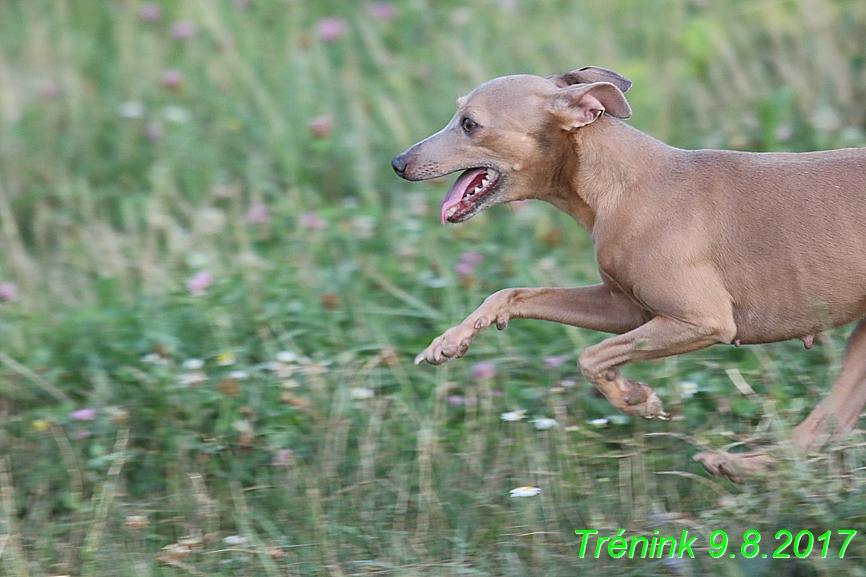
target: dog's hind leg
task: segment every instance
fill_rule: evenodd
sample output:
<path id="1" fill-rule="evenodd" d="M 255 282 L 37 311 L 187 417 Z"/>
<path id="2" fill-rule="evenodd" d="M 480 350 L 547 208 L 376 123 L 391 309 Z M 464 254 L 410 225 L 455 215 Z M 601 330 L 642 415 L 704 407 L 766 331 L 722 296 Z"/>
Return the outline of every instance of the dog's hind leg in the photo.
<path id="1" fill-rule="evenodd" d="M 808 416 L 803 422 L 794 429 L 792 436 L 797 447 L 801 449 L 818 448 L 831 436 L 838 438 L 850 431 L 854 426 L 866 402 L 866 320 L 860 320 L 850 336 L 843 354 L 841 368 L 828 395 Z"/>
<path id="2" fill-rule="evenodd" d="M 618 366 L 701 349 L 715 343 L 732 341 L 736 332 L 733 324 L 708 318 L 704 323 L 690 323 L 667 317 L 657 316 L 640 327 L 587 348 L 580 355 L 578 365 L 583 375 L 598 388 L 611 404 L 623 413 L 648 418 L 668 418 L 656 393 L 647 385 L 627 380 L 619 373 Z"/>
<path id="3" fill-rule="evenodd" d="M 866 320 L 860 320 L 848 340 L 842 360 L 842 366 L 828 395 L 791 434 L 796 447 L 803 450 L 819 448 L 830 437 L 841 437 L 852 429 L 866 401 Z M 718 452 L 708 453 L 702 452 L 693 456 L 710 473 L 717 476 L 726 476 L 735 482 L 763 473 L 773 465 L 773 459 L 759 452 L 737 453 Z"/>

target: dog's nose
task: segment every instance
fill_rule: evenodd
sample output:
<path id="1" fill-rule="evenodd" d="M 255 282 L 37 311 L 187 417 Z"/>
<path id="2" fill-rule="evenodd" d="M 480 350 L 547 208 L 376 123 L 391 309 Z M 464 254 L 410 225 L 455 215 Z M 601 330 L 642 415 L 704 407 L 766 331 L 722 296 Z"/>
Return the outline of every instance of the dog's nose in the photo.
<path id="1" fill-rule="evenodd" d="M 391 163 L 392 167 L 397 174 L 402 177 L 404 176 L 407 165 L 404 155 L 402 154 L 393 158 Z"/>

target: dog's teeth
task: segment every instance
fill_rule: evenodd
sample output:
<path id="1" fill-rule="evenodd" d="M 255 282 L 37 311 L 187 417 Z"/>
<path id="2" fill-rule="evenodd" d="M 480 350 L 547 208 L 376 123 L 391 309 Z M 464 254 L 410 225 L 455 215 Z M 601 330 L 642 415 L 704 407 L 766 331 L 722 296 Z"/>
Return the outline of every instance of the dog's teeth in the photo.
<path id="1" fill-rule="evenodd" d="M 494 170 L 490 168 L 488 168 L 487 171 L 486 180 L 492 180 L 494 177 Z"/>
<path id="2" fill-rule="evenodd" d="M 445 215 L 446 219 L 447 219 L 454 215 L 457 211 L 457 207 L 455 206 L 450 208 L 449 208 Z"/>
<path id="3" fill-rule="evenodd" d="M 490 181 L 485 177 L 482 181 L 481 185 L 482 187 L 486 187 L 488 186 Z"/>

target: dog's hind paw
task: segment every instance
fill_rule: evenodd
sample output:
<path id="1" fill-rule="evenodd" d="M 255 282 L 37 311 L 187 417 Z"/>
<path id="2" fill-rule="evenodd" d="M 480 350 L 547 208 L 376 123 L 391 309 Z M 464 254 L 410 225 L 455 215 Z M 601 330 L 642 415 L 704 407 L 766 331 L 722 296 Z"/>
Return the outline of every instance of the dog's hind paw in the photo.
<path id="1" fill-rule="evenodd" d="M 624 406 L 620 405 L 618 408 L 624 413 L 649 419 L 669 420 L 669 414 L 663 410 L 663 406 L 661 400 L 656 392 L 650 387 L 643 383 L 634 383 L 628 382 L 631 386 L 631 392 L 622 397 L 625 402 Z"/>
<path id="2" fill-rule="evenodd" d="M 727 477 L 733 482 L 738 483 L 748 479 L 755 479 L 766 475 L 773 467 L 776 461 L 771 457 L 760 452 L 730 453 L 723 451 L 713 453 L 703 452 L 694 455 L 694 460 L 700 462 L 707 472 L 714 476 Z"/>
<path id="3" fill-rule="evenodd" d="M 641 417 L 645 419 L 652 419 L 669 420 L 669 415 L 663 409 L 661 400 L 656 392 L 646 384 L 633 382 L 626 379 L 615 369 L 608 369 L 603 376 L 599 375 L 590 379 L 593 383 L 612 405 L 624 414 Z"/>
<path id="4" fill-rule="evenodd" d="M 663 410 L 663 406 L 661 400 L 656 392 L 647 385 L 637 382 L 637 386 L 642 388 L 646 396 L 645 400 L 638 404 L 633 406 L 639 410 L 635 413 L 645 419 L 650 419 L 669 420 L 669 414 Z"/>

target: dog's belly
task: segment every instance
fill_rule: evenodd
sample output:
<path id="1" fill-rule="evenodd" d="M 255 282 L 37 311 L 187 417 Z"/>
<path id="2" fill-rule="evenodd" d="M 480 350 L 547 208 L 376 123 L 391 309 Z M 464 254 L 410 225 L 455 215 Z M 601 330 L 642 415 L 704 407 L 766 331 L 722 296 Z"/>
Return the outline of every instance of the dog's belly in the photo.
<path id="1" fill-rule="evenodd" d="M 815 334 L 824 330 L 841 326 L 862 318 L 866 318 L 866 290 L 860 299 L 835 300 L 816 298 L 810 301 L 798 301 L 794 299 L 767 302 L 765 298 L 745 306 L 734 304 L 732 312 L 737 329 L 737 339 L 744 344 L 756 344 L 783 341 Z"/>

